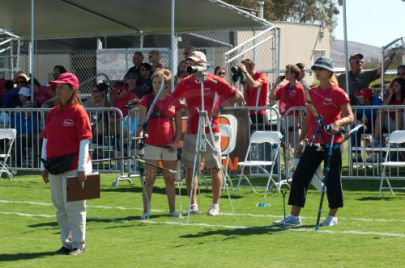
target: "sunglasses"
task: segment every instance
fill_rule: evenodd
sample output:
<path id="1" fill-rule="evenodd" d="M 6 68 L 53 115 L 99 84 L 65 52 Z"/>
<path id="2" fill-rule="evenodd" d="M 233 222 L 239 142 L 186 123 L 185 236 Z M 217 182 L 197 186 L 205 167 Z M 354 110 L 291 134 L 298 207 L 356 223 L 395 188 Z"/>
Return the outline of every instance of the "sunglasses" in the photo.
<path id="1" fill-rule="evenodd" d="M 21 83 L 22 84 L 26 82 L 25 80 L 16 80 L 16 83 Z"/>
<path id="2" fill-rule="evenodd" d="M 327 69 L 320 67 L 313 67 L 312 70 L 315 71 L 323 71 L 327 70 Z"/>
<path id="3" fill-rule="evenodd" d="M 362 64 L 364 62 L 360 60 L 356 60 L 358 61 L 353 61 L 353 63 L 358 64 Z"/>
<path id="4" fill-rule="evenodd" d="M 227 73 L 225 72 L 218 72 L 218 75 L 225 75 Z"/>

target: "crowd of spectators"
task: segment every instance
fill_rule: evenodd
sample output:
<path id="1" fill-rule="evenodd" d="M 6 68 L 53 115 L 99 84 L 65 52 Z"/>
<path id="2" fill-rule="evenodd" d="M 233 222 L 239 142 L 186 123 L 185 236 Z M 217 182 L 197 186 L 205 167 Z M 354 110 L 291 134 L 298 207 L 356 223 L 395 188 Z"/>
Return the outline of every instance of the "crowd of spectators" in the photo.
<path id="1" fill-rule="evenodd" d="M 304 63 L 288 64 L 285 68 L 285 73 L 279 77 L 271 84 L 265 74 L 255 69 L 255 63 L 250 59 L 243 59 L 237 66 L 245 76 L 246 83 L 241 84 L 245 103 L 240 105 L 261 107 L 277 103 L 280 116 L 289 123 L 284 131 L 289 131 L 289 146 L 293 153 L 299 133 L 301 113 L 286 114 L 287 109 L 297 106 L 305 106 L 305 67 Z M 144 96 L 151 94 L 153 87 L 151 78 L 154 72 L 166 68 L 161 62 L 160 50 L 150 50 L 147 56 L 137 50 L 133 55 L 133 65 L 123 76 L 122 84 L 114 88 L 105 83 L 98 84 L 93 87 L 90 95 L 84 102 L 85 107 L 91 108 L 110 107 L 118 108 L 124 117 L 128 116 L 128 111 L 137 105 Z M 397 105 L 404 105 L 405 91 L 404 83 L 405 75 L 405 65 L 399 65 L 397 69 L 398 77 L 390 84 L 383 97 L 369 87 L 370 82 L 378 78 L 391 64 L 394 54 L 390 55 L 385 62 L 385 69 L 363 70 L 362 66 L 364 57 L 360 52 L 350 56 L 349 61 L 350 65 L 349 76 L 349 96 L 352 105 L 360 106 Z M 0 80 L 0 98 L 1 108 L 51 108 L 56 104 L 55 89 L 48 85 L 42 85 L 35 79 L 32 84 L 30 77 L 23 73 L 18 73 L 13 80 Z M 357 122 L 362 122 L 368 126 L 366 133 L 371 134 L 362 140 L 369 146 L 381 146 L 381 133 L 390 132 L 396 129 L 402 129 L 404 124 L 404 115 L 401 109 L 393 111 L 386 110 L 358 109 L 355 112 Z M 29 124 L 35 125 L 39 124 L 38 116 L 30 116 L 26 111 L 22 117 L 20 113 L 4 112 L 0 113 L 0 123 L 2 127 L 16 127 L 18 134 L 38 135 L 38 127 L 30 127 Z M 184 58 L 180 60 L 177 70 L 173 78 L 176 86 L 188 75 L 186 59 L 196 50 L 192 47 L 188 47 L 183 50 Z M 259 126 L 264 129 L 268 127 L 267 123 L 266 110 L 258 108 L 250 111 L 251 132 Z M 92 125 L 97 126 L 105 119 L 104 125 L 120 117 L 116 114 L 113 119 L 106 116 L 98 116 L 92 119 Z M 334 84 L 346 90 L 346 73 L 332 78 Z M 228 78 L 226 70 L 223 66 L 217 66 L 214 71 L 215 75 L 225 80 Z M 52 73 L 53 79 L 57 79 L 60 74 L 68 71 L 62 65 L 56 65 Z M 352 141 L 352 146 L 357 147 L 361 141 L 360 135 L 356 135 Z M 353 150 L 353 159 L 361 159 L 360 151 Z M 96 132 L 101 133 L 103 129 L 99 125 Z M 31 95 L 31 88 L 33 84 L 34 99 Z M 94 139 L 101 139 L 96 134 Z M 17 126 L 26 125 L 23 129 Z M 144 62 L 146 57 L 149 62 Z"/>

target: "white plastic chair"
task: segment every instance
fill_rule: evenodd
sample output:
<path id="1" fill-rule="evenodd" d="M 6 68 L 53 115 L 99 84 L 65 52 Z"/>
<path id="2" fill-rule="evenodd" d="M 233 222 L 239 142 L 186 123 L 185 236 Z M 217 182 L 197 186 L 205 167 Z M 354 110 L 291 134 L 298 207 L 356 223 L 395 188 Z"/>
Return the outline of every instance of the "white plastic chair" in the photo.
<path id="1" fill-rule="evenodd" d="M 405 130 L 399 130 L 392 132 L 389 136 L 387 144 L 387 152 L 385 157 L 385 161 L 380 164 L 383 168 L 381 176 L 380 186 L 378 194 L 378 198 L 380 198 L 382 190 L 384 189 L 388 189 L 391 191 L 392 195 L 395 195 L 393 191 L 393 189 L 405 189 L 405 187 L 392 187 L 390 181 L 389 182 L 389 177 L 386 173 L 386 168 L 389 167 L 405 167 L 405 161 L 389 161 L 388 159 L 390 156 L 390 152 L 394 151 L 395 153 L 395 146 L 397 146 L 402 143 L 405 143 Z M 386 181 L 388 186 L 384 186 L 384 180 Z M 394 146 L 394 148 L 391 147 Z"/>
<path id="2" fill-rule="evenodd" d="M 7 140 L 4 147 L 6 151 L 5 153 L 0 154 L 0 179 L 4 171 L 4 173 L 6 173 L 10 180 L 14 180 L 14 176 L 13 176 L 16 172 L 9 167 L 7 163 L 8 159 L 10 158 L 10 154 L 15 140 L 16 138 L 16 129 L 6 129 L 2 128 L 4 129 L 0 129 L 0 140 Z"/>
<path id="3" fill-rule="evenodd" d="M 225 160 L 224 171 L 224 176 L 225 178 L 223 182 L 225 184 L 226 184 L 228 180 L 232 188 L 233 186 L 232 181 L 230 177 L 228 172 L 229 162 L 229 158 L 230 154 L 234 151 L 236 144 L 236 135 L 232 135 L 232 130 L 230 125 L 219 125 L 220 129 L 221 137 L 221 160 Z M 225 139 L 226 143 L 227 144 L 222 144 L 222 143 Z"/>
<path id="4" fill-rule="evenodd" d="M 238 164 L 241 168 L 241 172 L 239 177 L 236 192 L 239 189 L 241 180 L 244 178 L 249 184 L 254 192 L 256 192 L 253 186 L 248 177 L 244 173 L 245 167 L 256 167 L 260 169 L 265 173 L 268 174 L 268 179 L 266 187 L 264 196 L 266 196 L 270 188 L 270 183 L 274 184 L 279 192 L 283 183 L 282 181 L 277 182 L 272 178 L 273 174 L 274 166 L 276 160 L 279 152 L 282 136 L 282 134 L 278 131 L 255 131 L 251 136 L 246 156 L 244 161 L 238 162 Z M 252 144 L 261 144 L 263 143 L 268 143 L 272 145 L 275 152 L 272 160 L 249 160 L 251 157 L 251 150 Z M 266 167 L 271 166 L 269 173 L 266 168 Z M 288 185 L 287 181 L 284 183 Z"/>

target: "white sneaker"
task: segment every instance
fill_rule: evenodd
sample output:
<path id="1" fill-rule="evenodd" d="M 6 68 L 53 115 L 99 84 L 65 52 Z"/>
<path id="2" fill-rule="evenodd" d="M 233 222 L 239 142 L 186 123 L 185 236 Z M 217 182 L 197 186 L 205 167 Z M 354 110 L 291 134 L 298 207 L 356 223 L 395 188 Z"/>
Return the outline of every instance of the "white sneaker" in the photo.
<path id="1" fill-rule="evenodd" d="M 188 215 L 189 213 L 192 214 L 197 214 L 199 213 L 199 209 L 197 204 L 192 204 L 189 209 L 185 214 Z"/>
<path id="2" fill-rule="evenodd" d="M 150 218 L 150 214 L 151 213 L 147 212 L 145 213 L 141 216 L 141 220 L 149 219 Z"/>
<path id="3" fill-rule="evenodd" d="M 324 226 L 334 226 L 338 224 L 338 220 L 337 217 L 331 216 L 332 215 L 328 215 L 328 217 L 319 225 Z"/>
<path id="4" fill-rule="evenodd" d="M 170 212 L 168 216 L 171 217 L 177 218 L 181 218 L 182 217 L 181 214 L 180 214 L 176 211 L 172 211 L 174 212 Z"/>
<path id="5" fill-rule="evenodd" d="M 299 216 L 288 215 L 285 219 L 277 221 L 274 221 L 273 225 L 278 226 L 282 226 L 286 225 L 291 226 L 300 226 L 302 224 L 301 219 L 301 217 Z"/>
<path id="6" fill-rule="evenodd" d="M 207 214 L 210 216 L 218 216 L 220 212 L 219 207 L 218 205 L 212 205 L 210 209 L 209 209 Z"/>

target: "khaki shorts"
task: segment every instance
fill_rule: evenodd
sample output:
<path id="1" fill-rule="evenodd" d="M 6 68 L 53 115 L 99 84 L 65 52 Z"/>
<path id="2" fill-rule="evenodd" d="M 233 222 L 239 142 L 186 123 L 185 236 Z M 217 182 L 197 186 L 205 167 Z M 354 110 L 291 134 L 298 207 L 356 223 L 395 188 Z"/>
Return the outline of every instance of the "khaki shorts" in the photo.
<path id="1" fill-rule="evenodd" d="M 208 169 L 214 169 L 212 168 L 220 169 L 222 165 L 221 162 L 220 136 L 219 133 L 214 133 L 214 144 L 210 144 L 212 143 L 210 134 L 206 135 L 207 139 L 206 152 L 202 152 L 202 157 L 205 161 L 205 168 Z M 194 164 L 196 140 L 197 135 L 193 134 L 184 134 L 183 153 L 182 158 L 184 163 L 187 168 L 192 169 Z M 197 163 L 198 169 L 202 163 Z"/>
<path id="2" fill-rule="evenodd" d="M 177 150 L 172 151 L 167 148 L 150 145 L 146 144 L 144 148 L 144 159 L 149 160 L 158 160 L 169 161 L 173 161 L 177 160 Z"/>

